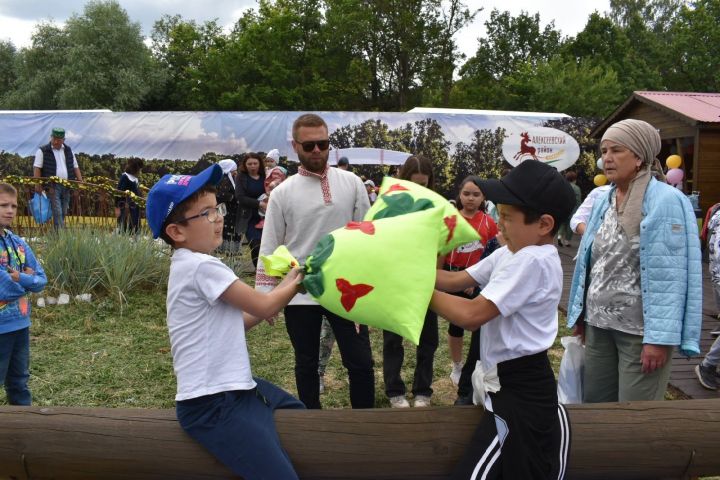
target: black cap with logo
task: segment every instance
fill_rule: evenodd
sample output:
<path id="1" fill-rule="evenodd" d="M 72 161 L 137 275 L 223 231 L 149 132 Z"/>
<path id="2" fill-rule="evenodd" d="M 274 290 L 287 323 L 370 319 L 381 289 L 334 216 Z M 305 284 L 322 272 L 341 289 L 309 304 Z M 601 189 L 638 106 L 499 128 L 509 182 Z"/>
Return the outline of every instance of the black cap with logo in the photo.
<path id="1" fill-rule="evenodd" d="M 564 177 L 553 167 L 541 161 L 535 160 L 526 160 L 512 170 L 505 176 L 499 180 L 493 179 L 480 181 L 480 188 L 487 199 L 497 204 L 528 207 L 542 214 L 551 214 L 559 224 L 567 221 L 575 207 L 576 199 L 573 189 Z"/>

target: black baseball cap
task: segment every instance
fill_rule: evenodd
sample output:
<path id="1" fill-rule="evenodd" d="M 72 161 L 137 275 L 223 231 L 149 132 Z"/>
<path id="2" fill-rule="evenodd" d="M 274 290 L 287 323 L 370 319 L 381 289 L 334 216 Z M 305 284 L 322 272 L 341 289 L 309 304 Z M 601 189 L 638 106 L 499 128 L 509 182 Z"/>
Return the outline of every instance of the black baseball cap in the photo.
<path id="1" fill-rule="evenodd" d="M 486 198 L 496 204 L 502 204 L 527 207 L 542 214 L 551 214 L 558 223 L 566 222 L 574 209 L 576 200 L 574 192 L 568 181 L 553 167 L 541 161 L 535 160 L 526 160 L 510 171 L 507 175 L 500 179 L 482 180 L 479 186 Z"/>

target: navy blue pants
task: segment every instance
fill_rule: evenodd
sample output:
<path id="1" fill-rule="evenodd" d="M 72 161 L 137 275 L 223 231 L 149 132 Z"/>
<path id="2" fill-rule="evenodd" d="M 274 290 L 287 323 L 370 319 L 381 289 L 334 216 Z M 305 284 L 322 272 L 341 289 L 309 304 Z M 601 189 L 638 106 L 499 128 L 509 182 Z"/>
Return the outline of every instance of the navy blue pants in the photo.
<path id="1" fill-rule="evenodd" d="M 187 433 L 236 474 L 247 480 L 264 479 L 274 480 L 297 479 L 298 477 L 287 454 L 281 445 L 274 421 L 273 414 L 274 410 L 283 408 L 304 409 L 304 404 L 280 388 L 262 379 L 256 378 L 257 387 L 252 390 L 229 391 L 176 402 L 176 412 L 179 423 Z"/>
<path id="2" fill-rule="evenodd" d="M 29 371 L 29 327 L 16 331 L 0 334 L 0 378 L 3 379 L 9 405 L 31 405 L 31 394 L 28 387 Z"/>

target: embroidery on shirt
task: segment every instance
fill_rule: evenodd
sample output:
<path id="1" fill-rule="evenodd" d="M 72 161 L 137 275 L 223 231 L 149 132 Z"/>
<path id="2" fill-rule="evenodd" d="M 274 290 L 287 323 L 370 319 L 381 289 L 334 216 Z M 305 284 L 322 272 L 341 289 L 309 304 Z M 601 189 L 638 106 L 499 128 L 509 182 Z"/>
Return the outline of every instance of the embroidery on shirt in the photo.
<path id="1" fill-rule="evenodd" d="M 323 198 L 325 205 L 329 205 L 332 204 L 332 200 L 328 178 L 327 174 L 330 166 L 327 166 L 322 174 L 318 174 L 308 171 L 304 167 L 300 166 L 298 170 L 298 174 L 302 176 L 310 177 L 314 177 L 320 179 Z"/>

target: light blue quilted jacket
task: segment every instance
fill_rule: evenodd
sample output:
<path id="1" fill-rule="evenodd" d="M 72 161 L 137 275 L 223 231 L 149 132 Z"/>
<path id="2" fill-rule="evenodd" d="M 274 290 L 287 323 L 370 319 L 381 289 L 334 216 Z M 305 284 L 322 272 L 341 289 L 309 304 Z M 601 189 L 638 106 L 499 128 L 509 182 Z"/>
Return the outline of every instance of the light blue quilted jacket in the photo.
<path id="1" fill-rule="evenodd" d="M 643 202 L 643 218 L 640 225 L 640 264 L 642 297 L 644 317 L 644 343 L 663 345 L 677 345 L 682 353 L 687 356 L 700 354 L 699 341 L 701 329 L 702 294 L 701 253 L 696 218 L 689 200 L 677 189 L 653 179 L 648 185 Z M 584 314 L 585 295 L 588 279 L 593 241 L 608 208 L 610 195 L 616 190 L 614 186 L 606 194 L 598 198 L 594 206 L 579 248 L 570 292 L 568 308 L 568 326 L 572 327 Z"/>

